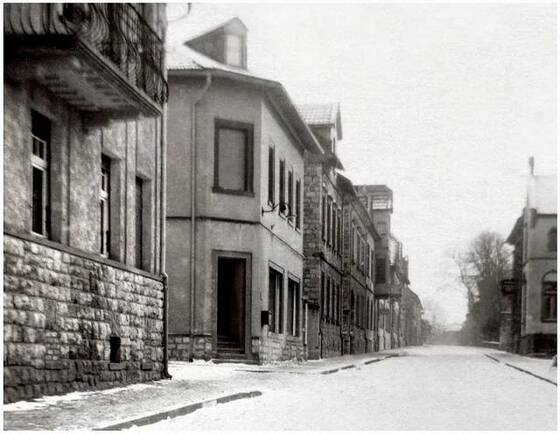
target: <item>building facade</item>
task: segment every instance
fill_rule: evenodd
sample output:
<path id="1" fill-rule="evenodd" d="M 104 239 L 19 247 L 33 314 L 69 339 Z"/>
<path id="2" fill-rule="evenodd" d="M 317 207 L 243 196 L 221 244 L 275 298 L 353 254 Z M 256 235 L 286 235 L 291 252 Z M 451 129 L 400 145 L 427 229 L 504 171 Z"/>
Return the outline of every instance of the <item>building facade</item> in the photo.
<path id="1" fill-rule="evenodd" d="M 402 302 L 402 323 L 401 328 L 403 332 L 404 341 L 403 346 L 413 346 L 422 345 L 424 341 L 421 321 L 422 317 L 423 309 L 421 301 L 417 294 L 407 286 L 406 286 L 403 293 Z"/>
<path id="2" fill-rule="evenodd" d="M 502 315 L 500 341 L 503 349 L 524 354 L 556 354 L 557 348 L 557 203 L 556 176 L 535 176 L 531 169 L 528 185 L 526 206 L 506 241 L 514 247 L 512 280 L 502 283 Z"/>
<path id="3" fill-rule="evenodd" d="M 342 169 L 342 165 L 337 157 L 336 150 L 337 141 L 342 139 L 342 131 L 340 111 L 338 104 L 315 104 L 298 106 L 298 110 L 322 146 L 323 154 L 307 154 L 305 160 L 304 202 L 304 283 L 303 287 L 307 313 L 307 357 L 313 359 L 341 355 L 343 351 L 342 338 L 342 304 L 343 290 L 342 285 L 343 271 L 342 214 L 343 200 L 337 181 L 337 169 Z"/>
<path id="4" fill-rule="evenodd" d="M 44 395 L 162 378 L 165 374 L 164 339 L 163 218 L 164 105 L 168 96 L 162 47 L 166 23 L 164 4 L 8 4 L 4 5 L 5 57 L 4 116 L 4 402 Z"/>
<path id="5" fill-rule="evenodd" d="M 167 210 L 167 257 L 170 291 L 170 357 L 175 359 L 216 358 L 261 362 L 294 358 L 303 359 L 305 352 L 305 310 L 302 297 L 304 255 L 303 250 L 303 231 L 304 158 L 305 154 L 323 154 L 322 149 L 280 83 L 256 76 L 247 70 L 246 27 L 239 19 L 233 18 L 190 34 L 181 25 L 176 36 L 179 44 L 170 48 Z"/>
<path id="6" fill-rule="evenodd" d="M 345 354 L 355 354 L 371 352 L 375 351 L 376 345 L 375 297 L 375 242 L 381 239 L 374 226 L 373 222 L 359 198 L 350 180 L 339 174 L 338 181 L 340 188 L 344 193 L 343 200 L 343 261 L 344 265 L 343 290 L 343 338 Z"/>
<path id="7" fill-rule="evenodd" d="M 401 300 L 404 288 L 410 283 L 408 279 L 408 259 L 403 256 L 402 243 L 391 233 L 391 217 L 393 210 L 393 193 L 386 185 L 361 185 L 356 187 L 357 193 L 375 225 L 380 238 L 375 247 L 375 316 L 377 320 L 377 327 L 378 337 L 376 349 L 381 350 L 403 346 L 404 340 L 402 325 Z"/>

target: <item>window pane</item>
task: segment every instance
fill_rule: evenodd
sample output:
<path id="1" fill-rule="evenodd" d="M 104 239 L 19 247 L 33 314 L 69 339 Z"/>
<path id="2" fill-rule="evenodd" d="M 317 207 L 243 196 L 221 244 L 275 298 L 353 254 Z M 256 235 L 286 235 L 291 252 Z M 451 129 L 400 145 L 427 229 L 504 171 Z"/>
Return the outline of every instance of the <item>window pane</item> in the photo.
<path id="1" fill-rule="evenodd" d="M 142 252 L 143 254 L 143 183 L 142 178 L 136 177 L 136 198 L 135 233 L 135 260 L 137 268 L 142 268 L 143 257 Z"/>
<path id="2" fill-rule="evenodd" d="M 275 331 L 276 317 L 275 313 L 276 309 L 275 297 L 276 293 L 276 271 L 269 267 L 269 311 L 272 313 L 269 326 L 269 331 Z"/>
<path id="3" fill-rule="evenodd" d="M 268 173 L 268 198 L 269 202 L 274 203 L 275 199 L 275 150 L 272 146 L 269 149 Z"/>
<path id="4" fill-rule="evenodd" d="M 219 131 L 219 155 L 218 174 L 219 186 L 225 189 L 231 190 L 242 191 L 246 191 L 246 176 L 247 172 L 246 163 L 246 132 L 239 130 L 221 128 Z"/>
<path id="5" fill-rule="evenodd" d="M 230 65 L 237 66 L 243 66 L 242 37 L 237 35 L 226 35 L 226 50 L 225 63 Z"/>
<path id="6" fill-rule="evenodd" d="M 32 230 L 36 233 L 40 234 L 44 234 L 43 222 L 44 216 L 43 191 L 44 186 L 43 177 L 43 171 L 39 169 L 34 167 L 33 169 L 32 192 Z"/>

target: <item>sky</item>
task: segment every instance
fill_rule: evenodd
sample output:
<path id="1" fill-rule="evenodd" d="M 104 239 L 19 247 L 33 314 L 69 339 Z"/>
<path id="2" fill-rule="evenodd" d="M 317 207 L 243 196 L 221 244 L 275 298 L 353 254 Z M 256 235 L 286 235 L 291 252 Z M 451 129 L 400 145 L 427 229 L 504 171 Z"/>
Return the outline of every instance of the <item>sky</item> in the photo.
<path id="1" fill-rule="evenodd" d="M 437 306 L 439 319 L 452 326 L 461 325 L 466 313 L 465 292 L 458 280 L 451 252 L 464 248 L 482 230 L 491 230 L 507 237 L 524 205 L 529 156 L 535 156 L 535 174 L 556 173 L 557 140 L 556 75 L 556 6 L 552 3 L 534 4 L 512 3 L 442 3 L 293 4 L 195 3 L 185 23 L 201 14 L 238 16 L 248 28 L 248 66 L 251 71 L 282 82 L 295 103 L 340 102 L 344 137 L 337 149 L 345 168 L 344 174 L 356 184 L 387 184 L 394 192 L 393 232 L 403 243 L 405 255 L 409 255 L 411 288 L 430 306 Z M 171 20 L 182 16 L 186 9 L 183 3 L 169 5 L 168 15 Z"/>

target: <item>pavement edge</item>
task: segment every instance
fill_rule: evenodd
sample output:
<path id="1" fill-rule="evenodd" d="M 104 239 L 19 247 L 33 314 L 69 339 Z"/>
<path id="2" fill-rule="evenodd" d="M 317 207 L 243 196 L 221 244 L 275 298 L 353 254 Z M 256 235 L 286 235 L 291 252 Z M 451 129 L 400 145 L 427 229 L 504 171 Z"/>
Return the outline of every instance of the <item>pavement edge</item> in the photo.
<path id="1" fill-rule="evenodd" d="M 192 413 L 200 409 L 234 401 L 242 399 L 254 398 L 262 395 L 262 391 L 254 391 L 237 393 L 199 402 L 189 404 L 177 407 L 145 416 L 137 417 L 101 427 L 94 428 L 95 431 L 112 431 L 126 429 L 135 426 L 142 426 L 152 424 L 168 418 L 173 418 Z"/>
<path id="2" fill-rule="evenodd" d="M 551 380 L 536 374 L 532 372 L 506 362 L 504 362 L 499 359 L 488 354 L 484 354 L 485 356 L 498 363 L 504 364 L 504 365 L 517 370 L 524 373 L 532 376 L 536 378 L 554 385 L 557 387 L 557 383 Z"/>

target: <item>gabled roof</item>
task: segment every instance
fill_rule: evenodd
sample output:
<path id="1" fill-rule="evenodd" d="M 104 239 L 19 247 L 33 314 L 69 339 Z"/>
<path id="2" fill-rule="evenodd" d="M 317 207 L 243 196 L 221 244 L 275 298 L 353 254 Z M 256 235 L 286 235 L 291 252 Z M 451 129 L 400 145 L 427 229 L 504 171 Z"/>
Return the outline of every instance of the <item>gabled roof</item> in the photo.
<path id="1" fill-rule="evenodd" d="M 202 36 L 212 33 L 217 30 L 232 25 L 241 26 L 246 31 L 247 29 L 243 22 L 237 17 L 223 14 L 196 13 L 196 8 L 184 18 L 175 22 L 171 21 L 168 26 L 167 33 L 167 41 L 172 44 L 182 44 L 197 39 Z"/>
<path id="2" fill-rule="evenodd" d="M 527 199 L 527 208 L 531 209 L 535 209 L 538 214 L 557 214 L 557 179 L 556 175 L 550 175 L 544 176 L 532 176 L 529 178 Z"/>
<path id="3" fill-rule="evenodd" d="M 512 245 L 515 245 L 518 240 L 522 237 L 523 216 L 522 216 L 517 219 L 515 224 L 506 240 L 506 242 Z"/>
<path id="4" fill-rule="evenodd" d="M 298 110 L 307 124 L 313 126 L 332 126 L 336 127 L 338 140 L 342 140 L 342 129 L 340 107 L 338 103 L 323 103 L 321 104 L 300 104 L 297 106 Z"/>

